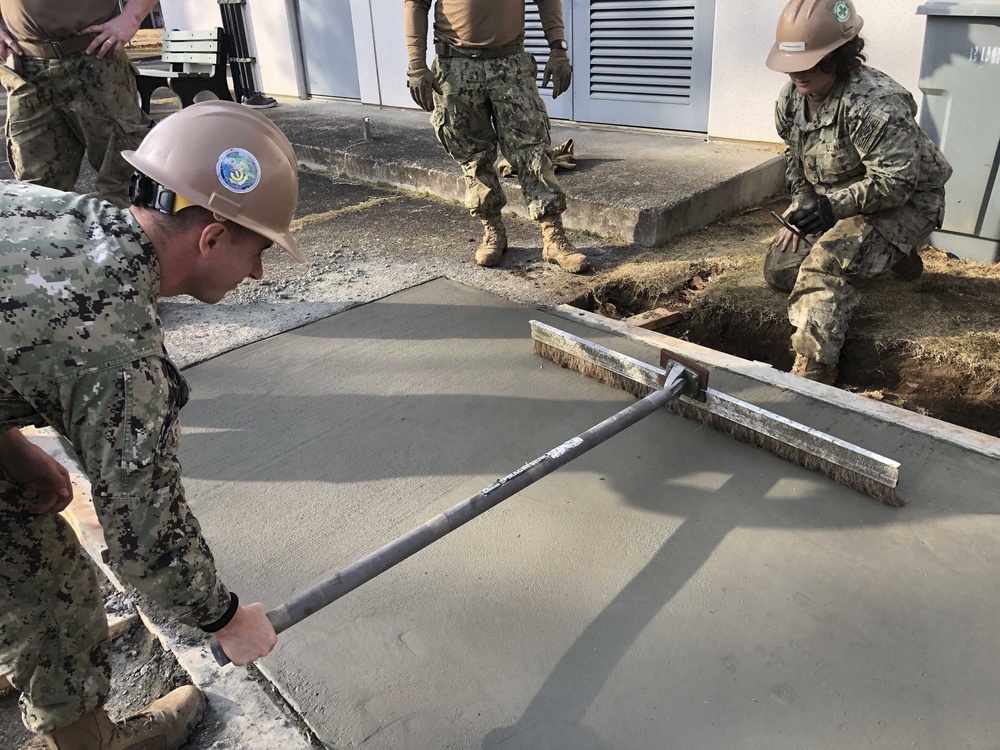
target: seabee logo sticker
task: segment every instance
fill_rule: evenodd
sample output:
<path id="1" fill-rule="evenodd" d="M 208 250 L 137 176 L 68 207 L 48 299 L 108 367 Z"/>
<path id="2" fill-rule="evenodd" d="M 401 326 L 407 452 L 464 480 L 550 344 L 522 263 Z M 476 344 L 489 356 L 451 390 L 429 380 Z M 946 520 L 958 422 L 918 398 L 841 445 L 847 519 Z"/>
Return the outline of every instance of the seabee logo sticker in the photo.
<path id="1" fill-rule="evenodd" d="M 247 150 L 240 148 L 231 148 L 221 154 L 217 162 L 216 172 L 221 183 L 230 190 L 237 193 L 245 193 L 254 189 L 260 181 L 260 165 L 256 158 Z"/>
<path id="2" fill-rule="evenodd" d="M 840 23 L 847 23 L 851 16 L 851 11 L 850 7 L 845 0 L 839 0 L 834 5 L 832 10 L 834 15 Z"/>

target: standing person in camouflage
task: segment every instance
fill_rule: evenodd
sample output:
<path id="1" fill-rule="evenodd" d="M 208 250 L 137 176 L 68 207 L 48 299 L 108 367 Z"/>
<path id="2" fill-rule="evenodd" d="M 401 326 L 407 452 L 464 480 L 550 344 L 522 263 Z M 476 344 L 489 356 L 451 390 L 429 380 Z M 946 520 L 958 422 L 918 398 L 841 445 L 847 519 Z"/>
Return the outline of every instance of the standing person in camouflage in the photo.
<path id="1" fill-rule="evenodd" d="M 194 686 L 174 691 L 124 723 L 113 723 L 101 707 L 108 695 L 111 669 L 110 638 L 94 568 L 58 511 L 70 501 L 65 476 L 37 453 L 16 428 L 30 424 L 51 426 L 71 444 L 92 484 L 92 495 L 112 563 L 123 578 L 186 623 L 213 633 L 235 664 L 245 664 L 269 653 L 277 639 L 260 603 L 243 607 L 218 577 L 213 557 L 185 500 L 177 458 L 178 412 L 188 398 L 188 384 L 166 355 L 156 298 L 186 294 L 214 304 L 247 277 L 263 277 L 262 252 L 275 242 L 301 263 L 302 256 L 288 230 L 297 202 L 297 161 L 288 140 L 269 120 L 253 110 L 231 102 L 204 102 L 167 117 L 138 148 L 123 155 L 137 169 L 130 192 L 133 208 L 121 211 L 107 202 L 22 183 L 0 182 L 0 497 L 0 670 L 20 692 L 24 724 L 58 750 L 116 750 L 177 747 L 201 718 L 206 699 Z"/>
<path id="2" fill-rule="evenodd" d="M 121 157 L 121 150 L 137 148 L 152 123 L 139 106 L 133 67 L 123 50 L 158 0 L 130 0 L 120 14 L 118 0 L 0 0 L 0 67 L 0 81 L 7 92 L 6 152 L 10 166 L 19 180 L 66 191 L 74 189 L 85 151 L 97 175 L 97 194 L 121 207 L 127 206 L 127 191 L 132 169 Z"/>
<path id="3" fill-rule="evenodd" d="M 864 65 L 864 41 L 858 35 L 864 23 L 850 0 L 790 0 L 779 19 L 776 42 L 767 60 L 768 67 L 791 76 L 776 102 L 776 129 L 786 144 L 786 179 L 793 201 L 787 215 L 791 224 L 812 238 L 811 247 L 785 228 L 767 253 L 763 272 L 770 287 L 789 295 L 788 316 L 796 330 L 790 342 L 796 355 L 792 373 L 833 385 L 850 318 L 860 302 L 859 285 L 890 270 L 905 281 L 917 278 L 924 267 L 915 247 L 943 222 L 944 186 L 952 172 L 950 164 L 914 120 L 918 108 L 909 92 L 882 72 Z"/>
<path id="4" fill-rule="evenodd" d="M 508 245 L 501 212 L 507 201 L 495 165 L 498 147 L 517 170 L 530 216 L 540 224 L 543 239 L 542 258 L 573 274 L 590 270 L 589 260 L 573 246 L 564 231 L 561 218 L 566 206 L 565 195 L 553 171 L 548 115 L 535 83 L 537 68 L 534 58 L 524 50 L 525 0 L 436 0 L 434 30 L 436 57 L 431 71 L 426 65 L 427 16 L 433 0 L 404 0 L 409 63 L 409 88 L 414 101 L 429 113 L 439 141 L 461 167 L 467 187 L 466 205 L 484 227 L 483 238 L 475 257 L 479 266 L 498 266 Z M 561 0 L 535 0 L 552 53 L 543 73 L 543 87 L 552 79 L 554 99 L 569 88 L 572 73 L 563 26 Z"/>

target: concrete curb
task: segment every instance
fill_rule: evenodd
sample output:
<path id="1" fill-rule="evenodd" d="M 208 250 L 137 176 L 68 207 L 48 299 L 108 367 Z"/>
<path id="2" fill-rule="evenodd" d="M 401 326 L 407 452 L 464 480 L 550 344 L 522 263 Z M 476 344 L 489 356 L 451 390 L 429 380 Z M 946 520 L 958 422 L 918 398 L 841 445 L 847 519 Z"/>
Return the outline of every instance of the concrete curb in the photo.
<path id="1" fill-rule="evenodd" d="M 458 171 L 445 171 L 401 163 L 367 158 L 351 153 L 345 149 L 332 149 L 314 145 L 294 144 L 301 166 L 311 169 L 349 177 L 367 182 L 388 184 L 394 187 L 420 193 L 428 193 L 440 199 L 462 203 L 465 197 L 465 182 Z M 662 228 L 668 223 L 663 219 L 669 212 L 667 208 L 648 209 L 608 206 L 567 196 L 567 210 L 563 217 L 565 225 L 570 229 L 591 232 L 597 235 L 645 245 L 657 244 L 667 238 Z M 517 182 L 504 179 L 504 191 L 508 201 L 505 210 L 526 219 L 530 219 Z"/>
<path id="2" fill-rule="evenodd" d="M 655 247 L 676 236 L 702 228 L 725 216 L 756 205 L 777 194 L 784 177 L 784 159 L 777 155 L 750 169 L 726 179 L 672 204 L 644 208 L 598 202 L 567 195 L 567 211 L 562 218 L 569 229 L 590 232 L 602 237 L 615 238 L 644 247 Z M 445 171 L 432 167 L 352 153 L 349 147 L 335 148 L 299 142 L 293 144 L 301 165 L 307 168 L 373 183 L 381 183 L 416 192 L 428 193 L 444 200 L 462 202 L 465 196 L 465 183 L 457 168 Z M 503 187 L 508 200 L 506 210 L 524 218 L 530 218 L 516 179 L 505 179 Z M 670 180 L 670 174 L 663 174 L 663 180 Z"/>

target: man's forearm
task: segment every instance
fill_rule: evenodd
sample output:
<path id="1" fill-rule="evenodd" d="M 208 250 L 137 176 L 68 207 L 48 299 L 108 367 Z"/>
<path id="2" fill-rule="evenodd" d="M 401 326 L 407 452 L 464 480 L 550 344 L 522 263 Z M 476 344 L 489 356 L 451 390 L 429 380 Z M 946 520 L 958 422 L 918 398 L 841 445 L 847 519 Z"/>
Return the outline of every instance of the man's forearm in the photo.
<path id="1" fill-rule="evenodd" d="M 124 6 L 122 15 L 129 17 L 136 25 L 140 25 L 142 21 L 149 15 L 159 2 L 161 0 L 128 0 Z"/>
<path id="2" fill-rule="evenodd" d="M 554 41 L 566 39 L 561 0 L 537 0 L 537 4 L 541 23 L 546 40 L 551 44 Z"/>
<path id="3" fill-rule="evenodd" d="M 406 42 L 408 50 L 409 70 L 418 70 L 427 66 L 427 54 L 426 43 L 428 31 L 428 14 L 432 0 L 404 0 L 404 18 Z"/>
<path id="4" fill-rule="evenodd" d="M 18 428 L 9 428 L 0 431 L 0 467 L 4 467 L 4 457 L 9 455 L 14 452 L 22 449 L 27 440 Z"/>

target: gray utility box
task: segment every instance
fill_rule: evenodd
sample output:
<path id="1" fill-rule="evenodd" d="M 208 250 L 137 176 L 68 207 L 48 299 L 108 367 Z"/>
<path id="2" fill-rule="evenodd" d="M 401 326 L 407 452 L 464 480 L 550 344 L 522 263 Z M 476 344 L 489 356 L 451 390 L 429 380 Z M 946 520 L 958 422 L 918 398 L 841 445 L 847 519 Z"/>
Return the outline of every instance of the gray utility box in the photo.
<path id="1" fill-rule="evenodd" d="M 974 2 L 930 2 L 919 7 L 917 12 L 927 16 L 919 89 L 925 94 L 920 125 L 942 150 L 954 169 L 954 174 L 946 187 L 946 213 L 943 228 L 931 236 L 930 241 L 934 246 L 964 258 L 990 263 L 1000 261 L 1000 185 L 997 178 L 1000 165 L 1000 3 Z"/>

